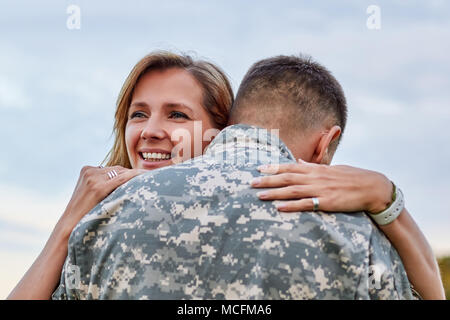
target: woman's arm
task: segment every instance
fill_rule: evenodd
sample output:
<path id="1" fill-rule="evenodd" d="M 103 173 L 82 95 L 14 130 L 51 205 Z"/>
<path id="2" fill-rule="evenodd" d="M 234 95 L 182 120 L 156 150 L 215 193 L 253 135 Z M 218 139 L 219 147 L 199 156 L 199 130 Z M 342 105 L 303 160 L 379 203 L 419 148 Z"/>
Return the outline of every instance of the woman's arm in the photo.
<path id="1" fill-rule="evenodd" d="M 67 245 L 70 232 L 64 231 L 66 229 L 62 224 L 58 223 L 49 238 L 44 248 L 27 272 L 6 299 L 14 299 L 27 300 L 36 299 L 40 300 L 49 299 L 56 288 L 60 278 L 62 267 L 67 255 Z"/>
<path id="2" fill-rule="evenodd" d="M 67 255 L 68 247 L 68 239 L 73 229 L 83 216 L 115 189 L 122 184 L 139 174 L 145 172 L 144 170 L 137 170 L 127 169 L 119 166 L 103 168 L 85 166 L 81 171 L 77 185 L 66 209 L 62 216 L 59 220 L 49 238 L 44 248 L 30 268 L 6 299 L 18 299 L 23 300 L 36 299 L 41 300 L 46 299 L 50 299 L 52 294 L 58 285 L 63 265 Z M 108 176 L 108 171 L 116 170 L 117 176 L 111 179 Z"/>
<path id="3" fill-rule="evenodd" d="M 398 218 L 388 225 L 380 226 L 380 228 L 387 236 L 397 250 L 401 258 L 411 283 L 423 299 L 445 299 L 445 293 L 440 275 L 440 271 L 432 250 L 423 234 L 409 213 L 405 208 L 401 213 Z"/>
<path id="4" fill-rule="evenodd" d="M 287 212 L 302 211 L 309 211 L 313 209 L 312 197 L 318 197 L 321 211 L 345 212 L 364 211 L 375 213 L 382 211 L 388 207 L 392 199 L 392 183 L 383 175 L 377 172 L 346 166 L 333 166 L 313 164 L 300 161 L 298 164 L 286 164 L 270 166 L 261 169 L 261 173 L 268 173 L 272 175 L 259 178 L 251 184 L 257 188 L 279 188 L 264 191 L 258 195 L 261 200 L 275 200 L 298 199 L 285 202 L 277 207 L 281 211 Z M 380 228 L 390 240 L 399 253 L 410 281 L 414 287 L 424 299 L 445 299 L 444 291 L 437 262 L 431 248 L 426 239 L 405 208 L 397 219 L 391 223 Z"/>

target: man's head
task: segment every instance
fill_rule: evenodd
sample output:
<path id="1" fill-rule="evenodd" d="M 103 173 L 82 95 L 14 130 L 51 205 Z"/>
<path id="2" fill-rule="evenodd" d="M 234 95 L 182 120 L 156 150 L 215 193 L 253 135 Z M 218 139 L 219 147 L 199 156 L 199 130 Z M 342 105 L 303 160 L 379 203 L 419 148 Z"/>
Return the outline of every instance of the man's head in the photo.
<path id="1" fill-rule="evenodd" d="M 347 109 L 345 97 L 341 86 L 328 70 L 308 57 L 298 56 L 278 56 L 259 61 L 252 66 L 245 76 L 240 86 L 230 115 L 229 124 L 243 123 L 251 125 L 255 125 L 269 129 L 279 129 L 280 137 L 292 151 L 295 157 L 312 162 L 329 164 L 336 149 L 345 126 L 347 117 Z"/>

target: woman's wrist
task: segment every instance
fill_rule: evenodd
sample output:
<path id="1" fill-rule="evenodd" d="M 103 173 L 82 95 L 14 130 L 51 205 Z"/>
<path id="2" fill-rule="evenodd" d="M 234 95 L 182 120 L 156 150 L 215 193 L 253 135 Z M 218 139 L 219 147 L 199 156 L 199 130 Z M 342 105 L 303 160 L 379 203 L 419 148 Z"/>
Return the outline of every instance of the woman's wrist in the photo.
<path id="1" fill-rule="evenodd" d="M 70 213 L 67 209 L 58 221 L 55 227 L 53 232 L 55 237 L 62 240 L 67 242 L 69 239 L 70 235 L 72 232 L 78 221 L 75 221 Z"/>
<path id="2" fill-rule="evenodd" d="M 375 173 L 374 178 L 371 182 L 371 191 L 369 191 L 371 196 L 369 198 L 370 200 L 366 211 L 372 214 L 376 214 L 382 212 L 392 204 L 393 198 L 394 187 L 391 181 L 384 175 L 379 173 Z"/>
<path id="3" fill-rule="evenodd" d="M 70 227 L 66 226 L 61 219 L 60 219 L 53 230 L 51 235 L 50 238 L 55 245 L 58 246 L 65 244 L 67 245 L 68 242 L 70 237 L 71 232 Z"/>

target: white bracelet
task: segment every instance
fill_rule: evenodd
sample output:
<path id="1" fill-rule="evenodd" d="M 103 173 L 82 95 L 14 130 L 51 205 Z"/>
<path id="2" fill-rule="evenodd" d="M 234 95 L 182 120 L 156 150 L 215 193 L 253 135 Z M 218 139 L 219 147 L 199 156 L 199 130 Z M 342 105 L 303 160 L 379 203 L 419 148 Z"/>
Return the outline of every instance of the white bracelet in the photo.
<path id="1" fill-rule="evenodd" d="M 378 225 L 386 225 L 394 221 L 400 214 L 404 208 L 405 200 L 404 202 L 404 197 L 402 192 L 397 186 L 395 193 L 396 191 L 395 199 L 391 205 L 385 210 L 382 212 L 377 214 L 373 214 L 369 213 L 369 214 Z"/>

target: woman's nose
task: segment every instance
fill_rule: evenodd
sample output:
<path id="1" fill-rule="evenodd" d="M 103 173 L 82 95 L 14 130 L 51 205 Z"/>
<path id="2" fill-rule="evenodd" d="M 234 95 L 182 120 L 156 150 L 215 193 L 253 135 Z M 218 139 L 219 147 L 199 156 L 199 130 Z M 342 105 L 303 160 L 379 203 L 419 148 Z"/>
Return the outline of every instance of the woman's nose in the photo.
<path id="1" fill-rule="evenodd" d="M 141 133 L 141 138 L 145 140 L 150 140 L 154 139 L 157 140 L 161 140 L 167 137 L 168 137 L 167 133 L 162 124 L 159 120 L 154 118 L 150 118 L 147 122 Z"/>

